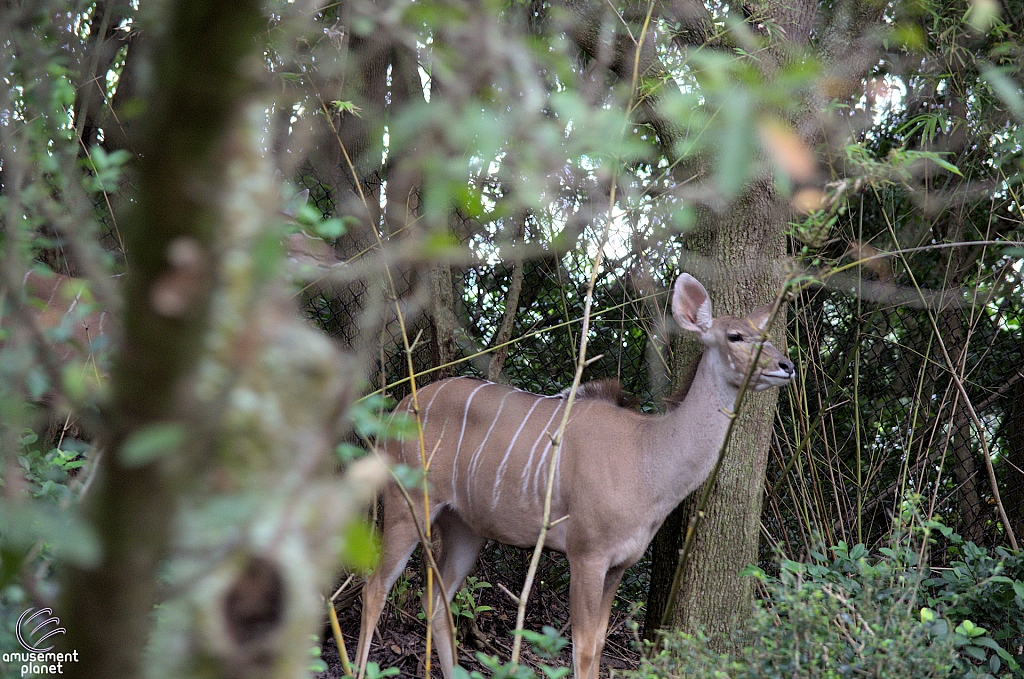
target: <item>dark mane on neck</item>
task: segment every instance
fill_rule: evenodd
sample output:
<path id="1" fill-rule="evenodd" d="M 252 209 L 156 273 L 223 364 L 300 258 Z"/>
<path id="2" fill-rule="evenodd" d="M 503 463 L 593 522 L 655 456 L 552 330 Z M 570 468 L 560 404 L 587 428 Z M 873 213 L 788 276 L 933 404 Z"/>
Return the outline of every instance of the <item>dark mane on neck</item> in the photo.
<path id="1" fill-rule="evenodd" d="M 639 406 L 639 401 L 635 396 L 623 391 L 620 381 L 616 378 L 608 378 L 579 384 L 576 394 L 576 399 L 592 399 L 609 401 L 621 407 L 634 409 Z M 567 398 L 571 388 L 567 388 L 556 395 L 561 398 Z"/>
<path id="2" fill-rule="evenodd" d="M 685 367 L 678 382 L 679 386 L 675 393 L 669 396 L 663 398 L 666 412 L 672 411 L 681 404 L 688 394 L 696 375 L 698 366 L 703 356 L 703 348 L 700 353 Z"/>

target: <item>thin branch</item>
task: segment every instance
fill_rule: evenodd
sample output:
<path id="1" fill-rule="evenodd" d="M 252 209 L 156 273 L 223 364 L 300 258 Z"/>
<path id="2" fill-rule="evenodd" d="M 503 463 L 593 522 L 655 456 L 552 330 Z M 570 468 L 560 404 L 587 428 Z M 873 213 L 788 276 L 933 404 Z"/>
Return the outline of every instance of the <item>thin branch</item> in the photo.
<path id="1" fill-rule="evenodd" d="M 953 369 L 954 364 L 948 352 L 934 315 L 929 311 L 927 315 L 937 341 L 949 370 L 950 376 L 977 431 L 980 443 L 982 447 L 982 453 L 994 501 L 1006 534 L 1011 546 L 1014 550 L 1018 550 L 1018 543 L 1001 498 L 984 427 L 972 403 L 961 378 Z M 901 253 L 900 257 L 904 264 L 908 275 L 914 287 L 919 288 L 917 280 L 912 270 Z M 886 215 L 887 226 L 895 241 L 895 234 L 892 223 Z"/>
<path id="2" fill-rule="evenodd" d="M 611 222 L 612 210 L 610 210 L 594 260 L 585 298 L 582 327 L 580 334 L 580 345 L 574 377 L 567 397 L 564 411 L 556 433 L 552 439 L 552 455 L 548 465 L 546 487 L 541 527 L 519 600 L 511 659 L 511 665 L 518 665 L 525 619 L 525 611 L 548 532 L 552 525 L 550 521 L 553 489 L 561 445 L 585 366 L 593 297 L 597 277 L 603 257 Z M 610 195 L 610 203 L 614 205 L 615 195 L 615 183 L 613 179 Z"/>
<path id="3" fill-rule="evenodd" d="M 435 575 L 443 596 L 447 592 L 439 569 L 433 556 L 430 514 L 428 475 L 429 465 L 427 457 L 423 428 L 418 405 L 418 395 L 413 358 L 413 348 L 419 338 L 410 345 L 408 330 L 396 292 L 397 288 L 386 258 L 383 261 L 389 289 L 393 297 L 407 364 L 408 378 L 411 388 L 411 406 L 415 416 L 423 477 L 422 486 L 424 509 L 424 526 L 420 528 L 412 500 L 398 479 L 394 479 L 409 505 L 428 564 L 426 589 L 427 603 L 426 620 L 425 674 L 429 678 L 431 671 L 432 649 L 432 624 L 434 617 L 434 581 Z M 321 98 L 321 106 L 351 173 L 364 209 L 372 221 L 372 214 L 354 166 L 326 105 Z M 457 646 L 455 625 L 451 613 L 447 609 L 447 618 L 452 646 L 452 656 L 457 658 Z M 383 240 L 377 224 L 372 224 L 372 229 L 381 253 L 385 251 Z M 360 668 L 359 677 L 363 676 L 365 668 Z"/>
<path id="4" fill-rule="evenodd" d="M 341 659 L 343 671 L 346 677 L 353 677 L 352 669 L 350 663 L 347 651 L 332 597 L 326 603 L 328 610 L 330 623 L 332 631 L 338 650 Z"/>

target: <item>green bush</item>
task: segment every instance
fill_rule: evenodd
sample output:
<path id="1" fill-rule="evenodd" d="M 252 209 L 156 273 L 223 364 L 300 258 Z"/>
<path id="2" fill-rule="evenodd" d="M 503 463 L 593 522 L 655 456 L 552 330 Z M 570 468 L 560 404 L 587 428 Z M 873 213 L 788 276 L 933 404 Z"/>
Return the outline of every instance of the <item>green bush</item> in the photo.
<path id="1" fill-rule="evenodd" d="M 889 545 L 872 554 L 862 545 L 848 546 L 842 542 L 829 550 L 812 550 L 807 564 L 782 559 L 777 577 L 751 566 L 745 573 L 759 579 L 764 595 L 748 622 L 732 642 L 733 653 L 717 653 L 704 635 L 667 634 L 658 653 L 631 675 L 636 679 L 684 677 L 746 679 L 777 677 L 838 678 L 844 677 L 909 678 L 946 677 L 973 679 L 1000 676 L 1024 676 L 1019 660 L 1024 638 L 1024 555 L 996 549 L 994 555 L 971 543 L 967 543 L 937 522 L 923 521 L 911 531 L 895 534 Z M 940 532 L 945 537 L 951 562 L 948 568 L 931 568 L 924 559 L 930 539 Z"/>
<path id="2" fill-rule="evenodd" d="M 896 679 L 948 677 L 954 661 L 953 635 L 935 633 L 936 619 L 925 621 L 919 618 L 913 587 L 892 587 L 894 573 L 862 561 L 846 561 L 854 570 L 837 570 L 827 574 L 808 565 L 784 560 L 778 579 L 757 570 L 751 571 L 764 583 L 767 594 L 735 641 L 733 654 L 715 652 L 704 635 L 668 634 L 658 655 L 644 662 L 634 677 L 671 679 L 676 677 L 748 679 L 875 677 Z"/>
<path id="3" fill-rule="evenodd" d="M 985 632 L 973 632 L 972 644 L 962 644 L 956 660 L 957 676 L 970 677 L 1001 673 L 1024 676 L 1020 665 L 1024 650 L 1024 553 L 1008 551 L 1000 547 L 994 549 L 994 555 L 970 542 L 964 542 L 955 534 L 949 533 L 950 551 L 954 559 L 947 568 L 932 570 L 923 585 L 928 597 L 928 604 L 947 619 L 963 621 L 956 631 L 973 624 L 973 629 Z"/>

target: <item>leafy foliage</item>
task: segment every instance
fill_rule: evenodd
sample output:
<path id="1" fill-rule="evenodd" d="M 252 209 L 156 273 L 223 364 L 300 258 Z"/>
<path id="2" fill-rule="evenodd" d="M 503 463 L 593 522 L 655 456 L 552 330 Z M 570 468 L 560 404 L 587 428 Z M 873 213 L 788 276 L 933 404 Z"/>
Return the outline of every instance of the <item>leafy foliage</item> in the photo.
<path id="1" fill-rule="evenodd" d="M 993 555 L 933 521 L 922 521 L 916 532 L 925 542 L 912 540 L 914 531 L 894 533 L 890 545 L 871 553 L 862 543 L 850 547 L 843 541 L 829 549 L 811 549 L 807 563 L 782 559 L 776 576 L 752 566 L 743 574 L 757 578 L 765 595 L 734 642 L 735 652 L 721 653 L 704 634 L 669 633 L 656 654 L 633 675 L 637 678 L 704 677 L 762 678 L 775 677 L 956 677 L 986 679 L 996 676 L 1024 676 L 1020 665 L 1024 608 L 1024 555 L 999 549 Z M 941 534 L 949 543 L 949 551 L 959 557 L 948 568 L 932 569 L 924 559 L 931 536 Z"/>
<path id="2" fill-rule="evenodd" d="M 349 181 L 369 189 L 370 176 L 347 176 L 388 155 L 368 203 L 383 210 L 389 183 L 391 210 L 368 221 L 397 235 L 414 226 L 427 232 L 416 246 L 423 260 L 441 259 L 454 215 L 456 239 L 478 264 L 455 273 L 455 309 L 464 356 L 492 347 L 516 274 L 504 238 L 522 221 L 520 244 L 538 247 L 541 256 L 520 264 L 525 290 L 516 306 L 506 377 L 517 386 L 549 394 L 568 384 L 591 251 L 601 219 L 588 211 L 616 177 L 621 221 L 595 295 L 592 375 L 619 375 L 650 411 L 668 379 L 649 375 L 668 365 L 657 292 L 667 280 L 643 288 L 643 273 L 667 277 L 680 260 L 677 234 L 694 226 L 696 213 L 735 197 L 760 176 L 784 199 L 806 185 L 825 206 L 790 227 L 793 252 L 811 267 L 807 281 L 859 267 L 868 254 L 931 243 L 965 243 L 963 258 L 928 251 L 916 259 L 878 258 L 863 262 L 867 278 L 909 288 L 952 285 L 992 299 L 968 310 L 972 321 L 960 363 L 976 367 L 962 375 L 974 403 L 999 396 L 982 416 L 1001 484 L 1014 480 L 1020 437 L 1013 415 L 1021 385 L 1006 384 L 1006 365 L 1020 365 L 1020 248 L 995 258 L 970 242 L 1016 233 L 1024 109 L 1020 92 L 1020 2 L 1011 0 L 1002 16 L 993 3 L 928 0 L 887 5 L 871 73 L 852 96 L 831 95 L 824 66 L 811 56 L 784 60 L 767 75 L 756 63 L 772 50 L 770 20 L 744 22 L 724 5 L 708 2 L 714 36 L 691 50 L 664 39 L 656 47 L 664 66 L 634 73 L 635 82 L 596 94 L 580 76 L 603 78 L 603 56 L 568 45 L 567 19 L 543 4 L 489 5 L 480 17 L 444 1 L 359 5 L 344 30 L 351 84 L 376 71 L 389 82 L 361 91 L 327 91 L 314 82 L 305 101 L 285 112 L 288 127 L 335 114 L 341 124 L 320 151 L 358 136 L 342 178 L 324 173 L 313 194 L 331 208 L 297 207 L 296 225 L 330 239 L 350 238 L 352 259 L 377 247 L 354 240 L 366 223 L 367 200 L 354 208 L 336 188 Z M 1000 527 L 984 489 L 973 500 L 950 466 L 979 455 L 968 428 L 929 404 L 945 401 L 947 364 L 933 352 L 934 340 L 955 337 L 956 323 L 923 334 L 933 311 L 875 306 L 842 292 L 797 305 L 798 310 L 825 322 L 796 324 L 794 351 L 809 365 L 837 365 L 832 392 L 803 391 L 784 419 L 806 457 L 793 469 L 801 491 L 834 470 L 834 488 L 814 487 L 815 498 L 783 507 L 768 533 L 800 552 L 812 531 L 852 525 L 843 544 L 811 551 L 809 564 L 780 566 L 774 610 L 810 626 L 820 643 L 857 639 L 848 663 L 870 663 L 906 647 L 922 628 L 933 646 L 950 641 L 958 673 L 1016 671 L 1014 655 L 1022 645 L 1020 556 L 945 535 L 948 550 L 927 553 L 888 543 L 889 521 L 879 502 L 861 517 L 872 484 L 901 489 L 919 468 L 938 470 L 941 481 L 925 479 L 918 489 L 939 498 L 938 512 L 948 523 L 975 521 L 977 539 L 1000 540 Z M 133 158 L 110 141 L 120 125 L 95 116 L 98 107 L 113 110 L 116 81 L 135 45 L 110 51 L 97 4 L 21 3 L 26 8 L 1 60 L 6 66 L 2 248 L 4 259 L 60 271 L 69 251 L 95 277 L 114 261 L 97 244 L 116 250 L 121 238 L 108 206 Z M 60 373 L 47 369 L 45 346 L 24 353 L 4 326 L 0 331 L 0 422 L 2 426 L 0 596 L 12 608 L 27 601 L 20 574 L 42 573 L 36 588 L 51 592 L 50 558 L 57 553 L 77 562 L 94 557 L 93 537 L 85 526 L 58 520 L 89 471 L 89 447 L 77 441 L 49 441 L 37 399 L 55 391 L 86 414 L 103 395 L 82 382 L 78 363 Z M 338 48 L 325 37 L 302 42 L 315 68 L 290 68 L 277 14 L 270 21 L 268 64 L 292 91 L 311 84 L 309 74 L 334 72 Z M 831 99 L 820 104 L 844 121 L 838 146 L 813 159 L 788 126 L 818 90 Z M 349 417 L 364 440 L 412 435 L 412 421 L 386 418 L 387 402 L 370 398 L 354 407 Z M 122 462 L 140 466 L 172 455 L 181 433 L 159 428 L 143 432 L 117 453 Z M 917 431 L 903 436 L 905 422 L 938 432 L 944 421 L 963 448 L 939 461 Z M 824 627 L 826 614 L 850 612 L 836 596 L 845 597 L 890 646 L 860 635 L 858 626 Z M 394 217 L 402 177 L 411 173 L 425 176 L 409 224 Z M 374 548 L 364 529 L 352 527 L 343 537 L 360 569 L 373 560 Z M 113 12 L 126 42 L 137 38 L 145 18 L 129 3 Z M 802 418 L 816 399 L 841 415 L 815 432 Z M 912 579 L 917 613 L 904 620 L 870 601 L 903 602 Z M 388 44 L 394 60 L 365 69 L 359 44 Z M 683 131 L 672 141 L 648 119 L 629 116 L 648 105 Z M 801 163 L 814 160 L 833 182 L 821 191 L 815 171 L 799 178 Z M 342 444 L 336 454 L 344 468 L 366 453 L 363 448 Z M 471 588 L 455 602 L 461 616 L 481 610 Z M 399 466 L 394 476 L 409 487 L 423 482 L 419 471 Z M 631 572 L 625 580 L 631 599 L 642 595 L 646 579 Z M 82 104 L 93 83 L 109 97 L 103 106 Z M 531 638 L 538 651 L 553 643 L 547 630 Z M 48 333 L 57 345 L 70 340 L 65 326 Z M 324 10 L 322 29 L 339 17 L 333 4 Z M 494 674 L 522 675 L 489 659 Z M 370 90 L 388 101 L 387 110 L 366 99 Z M 904 89 L 883 106 L 879 91 Z M 607 6 L 628 24 L 623 2 Z M 680 27 L 654 21 L 672 39 Z M 1013 521 L 1024 502 L 1006 501 Z M 408 76 L 422 88 L 400 91 Z M 905 637 L 895 628 L 910 619 Z M 700 191 L 686 193 L 693 176 Z"/>
<path id="3" fill-rule="evenodd" d="M 548 660 L 553 660 L 568 641 L 550 626 L 544 626 L 541 633 L 525 630 L 521 634 L 538 655 Z M 527 665 L 516 665 L 501 662 L 498 658 L 477 652 L 476 656 L 479 662 L 490 671 L 491 679 L 536 679 L 538 675 Z M 538 666 L 544 679 L 561 679 L 569 674 L 570 667 L 554 667 L 543 663 Z M 453 679 L 484 679 L 485 675 L 477 671 L 469 671 L 459 666 L 453 674 Z"/>
<path id="4" fill-rule="evenodd" d="M 474 576 L 468 576 L 464 587 L 454 597 L 451 604 L 452 613 L 457 625 L 460 618 L 475 620 L 479 614 L 493 610 L 491 606 L 478 603 L 477 599 L 479 590 L 492 588 L 491 584 Z"/>
<path id="5" fill-rule="evenodd" d="M 974 676 L 986 671 L 994 675 L 1010 669 L 1016 676 L 1024 676 L 1022 669 L 1024 641 L 1024 552 L 1012 552 L 998 546 L 992 553 L 970 542 L 964 542 L 952 533 L 950 551 L 954 558 L 946 568 L 936 569 L 922 583 L 930 605 L 951 621 L 963 620 L 954 630 L 955 643 L 960 652 L 956 668 L 966 676 Z"/>

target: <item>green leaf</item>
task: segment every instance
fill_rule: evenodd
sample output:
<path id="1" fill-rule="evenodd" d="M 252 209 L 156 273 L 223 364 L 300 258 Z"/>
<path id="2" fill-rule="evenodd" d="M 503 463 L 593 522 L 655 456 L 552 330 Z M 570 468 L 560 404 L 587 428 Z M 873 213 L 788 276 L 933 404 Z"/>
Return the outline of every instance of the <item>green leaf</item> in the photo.
<path id="1" fill-rule="evenodd" d="M 429 234 L 422 244 L 422 252 L 423 256 L 433 259 L 450 257 L 458 254 L 461 250 L 462 245 L 458 238 L 451 231 L 442 231 Z"/>
<path id="2" fill-rule="evenodd" d="M 998 652 L 1001 648 L 997 642 L 991 638 L 987 636 L 983 636 L 972 640 L 972 643 L 979 646 L 983 646 L 992 650 Z"/>
<path id="3" fill-rule="evenodd" d="M 342 114 L 346 113 L 361 117 L 361 108 L 355 105 L 352 101 L 347 101 L 335 100 L 331 102 L 334 109 Z"/>
<path id="4" fill-rule="evenodd" d="M 400 670 L 397 668 L 391 667 L 393 668 L 380 669 L 378 663 L 370 661 L 372 662 L 367 663 L 365 674 L 366 679 L 381 679 L 385 677 L 400 675 Z"/>
<path id="5" fill-rule="evenodd" d="M 82 365 L 76 361 L 72 361 L 62 367 L 61 381 L 64 393 L 67 397 L 73 401 L 80 401 L 84 399 L 88 393 L 88 379 L 91 375 L 85 370 L 82 369 Z"/>
<path id="6" fill-rule="evenodd" d="M 754 134 L 753 113 L 753 103 L 748 93 L 744 90 L 738 88 L 729 94 L 721 110 L 725 125 L 721 131 L 715 165 L 716 184 L 726 197 L 734 196 L 742 189 L 753 166 L 752 159 L 757 147 L 757 140 Z"/>
<path id="7" fill-rule="evenodd" d="M 361 520 L 355 520 L 346 525 L 343 530 L 342 537 L 343 544 L 341 556 L 345 564 L 354 570 L 365 573 L 369 572 L 377 562 L 379 555 L 379 548 L 373 529 Z"/>
<path id="8" fill-rule="evenodd" d="M 1019 668 L 1019 664 L 1013 656 L 1007 651 L 1001 647 L 997 647 L 996 652 L 997 656 L 1007 663 L 1011 668 L 1015 670 Z"/>
<path id="9" fill-rule="evenodd" d="M 739 572 L 739 577 L 754 577 L 755 579 L 762 580 L 766 579 L 766 574 L 760 567 L 753 565 L 748 565 Z"/>
<path id="10" fill-rule="evenodd" d="M 540 656 L 550 659 L 554 659 L 568 642 L 565 638 L 561 636 L 555 628 L 545 625 L 540 633 L 523 629 L 514 633 L 521 635 L 534 649 Z"/>
<path id="11" fill-rule="evenodd" d="M 780 563 L 780 567 L 784 570 L 796 574 L 802 574 L 806 569 L 804 564 L 788 559 L 783 559 Z"/>
<path id="12" fill-rule="evenodd" d="M 34 401 L 41 401 L 43 397 L 50 389 L 50 382 L 44 370 L 38 365 L 33 365 L 27 373 L 26 378 L 29 394 Z"/>
<path id="13" fill-rule="evenodd" d="M 120 446 L 119 457 L 122 463 L 129 467 L 137 467 L 153 462 L 177 449 L 183 445 L 187 437 L 184 426 L 180 423 L 168 422 L 159 422 L 144 427 L 133 434 Z"/>
<path id="14" fill-rule="evenodd" d="M 295 221 L 302 226 L 307 226 L 315 229 L 315 225 L 323 220 L 324 216 L 320 210 L 314 203 L 306 202 L 301 202 L 291 207 Z"/>
<path id="15" fill-rule="evenodd" d="M 953 164 L 947 161 L 936 155 L 934 156 L 930 156 L 930 159 L 944 169 L 957 175 L 962 177 L 963 175 L 961 171 Z"/>
<path id="16" fill-rule="evenodd" d="M 987 81 L 996 95 L 1003 101 L 1018 120 L 1024 122 L 1024 100 L 1015 82 L 1000 69 L 993 67 L 982 71 L 982 78 Z"/>
<path id="17" fill-rule="evenodd" d="M 987 630 L 982 627 L 975 625 L 971 620 L 964 620 L 955 630 L 956 633 L 961 634 L 969 638 L 973 638 L 978 637 L 987 633 Z"/>
<path id="18" fill-rule="evenodd" d="M 350 443 L 341 443 L 336 448 L 335 452 L 342 464 L 347 465 L 366 456 L 367 452 L 364 448 Z"/>
<path id="19" fill-rule="evenodd" d="M 348 415 L 358 435 L 364 438 L 378 437 L 384 439 L 404 440 L 414 436 L 417 432 L 416 419 L 406 413 L 390 413 L 383 412 L 394 403 L 376 393 L 356 403 L 349 410 Z"/>
<path id="20" fill-rule="evenodd" d="M 320 221 L 313 226 L 317 235 L 326 240 L 334 240 L 347 233 L 347 227 L 341 218 L 333 218 Z"/>
<path id="21" fill-rule="evenodd" d="M 57 556 L 85 567 L 94 566 L 101 556 L 100 544 L 91 527 L 69 510 L 62 510 L 51 504 L 39 501 L 9 502 L 0 499 L 0 542 L 5 550 L 25 551 L 40 540 L 46 543 Z"/>
<path id="22" fill-rule="evenodd" d="M 396 481 L 404 487 L 409 488 L 419 487 L 422 485 L 424 476 L 421 468 L 414 468 L 404 464 L 396 464 L 392 470 Z"/>

